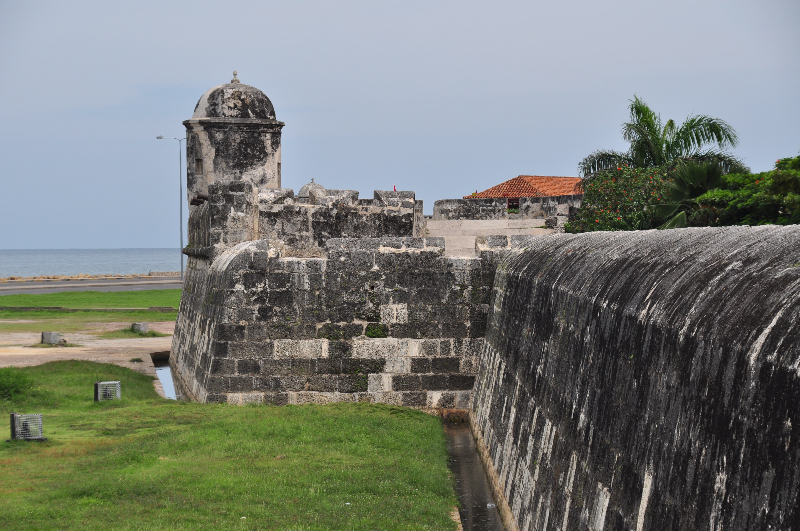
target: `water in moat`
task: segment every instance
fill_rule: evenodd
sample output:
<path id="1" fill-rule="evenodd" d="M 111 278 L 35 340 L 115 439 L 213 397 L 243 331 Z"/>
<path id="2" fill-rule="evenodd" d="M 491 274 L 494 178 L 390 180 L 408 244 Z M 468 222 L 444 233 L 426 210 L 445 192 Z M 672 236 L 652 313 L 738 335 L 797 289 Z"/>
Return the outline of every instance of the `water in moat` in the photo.
<path id="1" fill-rule="evenodd" d="M 455 479 L 456 489 L 460 504 L 459 513 L 464 531 L 503 531 L 503 526 L 490 489 L 468 422 L 456 423 L 445 422 L 444 427 L 447 440 L 447 449 L 449 456 L 449 465 Z"/>
<path id="2" fill-rule="evenodd" d="M 169 355 L 168 351 L 163 353 L 155 353 L 151 354 L 156 374 L 162 386 L 166 398 L 176 400 L 178 399 L 174 382 L 169 364 Z"/>

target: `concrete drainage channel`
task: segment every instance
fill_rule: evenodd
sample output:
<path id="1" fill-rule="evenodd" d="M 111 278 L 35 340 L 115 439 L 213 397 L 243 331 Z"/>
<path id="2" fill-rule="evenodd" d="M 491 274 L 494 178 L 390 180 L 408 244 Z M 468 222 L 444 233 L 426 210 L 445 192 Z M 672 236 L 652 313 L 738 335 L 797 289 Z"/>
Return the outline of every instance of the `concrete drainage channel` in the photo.
<path id="1" fill-rule="evenodd" d="M 460 503 L 459 514 L 464 531 L 503 531 L 503 525 L 494 501 L 488 481 L 469 426 L 469 422 L 466 418 L 450 417 L 445 417 L 443 421 L 447 442 L 447 449 L 449 456 L 449 465 L 454 477 L 456 490 Z"/>
<path id="2" fill-rule="evenodd" d="M 169 364 L 169 351 L 165 351 L 163 352 L 156 352 L 150 354 L 157 376 L 162 386 L 166 398 L 176 400 L 181 399 L 181 397 L 176 394 L 176 389 Z"/>
<path id="3" fill-rule="evenodd" d="M 466 415 L 444 415 L 443 424 L 446 437 L 450 468 L 455 480 L 455 486 L 460 505 L 459 514 L 464 531 L 504 531 L 472 434 Z M 177 395 L 169 364 L 169 351 L 151 354 L 156 373 L 162 385 L 166 398 L 177 400 L 182 398 Z"/>

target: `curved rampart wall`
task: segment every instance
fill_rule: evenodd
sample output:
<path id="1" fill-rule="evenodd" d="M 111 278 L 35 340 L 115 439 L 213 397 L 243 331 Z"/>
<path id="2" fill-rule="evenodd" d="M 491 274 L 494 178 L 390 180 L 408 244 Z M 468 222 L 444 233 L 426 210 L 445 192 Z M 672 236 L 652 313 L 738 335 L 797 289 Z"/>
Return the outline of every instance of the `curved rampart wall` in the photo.
<path id="1" fill-rule="evenodd" d="M 484 350 L 473 396 L 473 426 L 509 529 L 675 529 L 800 529 L 800 225 L 562 235 L 530 238 L 524 251 L 509 256 L 498 267 Z"/>

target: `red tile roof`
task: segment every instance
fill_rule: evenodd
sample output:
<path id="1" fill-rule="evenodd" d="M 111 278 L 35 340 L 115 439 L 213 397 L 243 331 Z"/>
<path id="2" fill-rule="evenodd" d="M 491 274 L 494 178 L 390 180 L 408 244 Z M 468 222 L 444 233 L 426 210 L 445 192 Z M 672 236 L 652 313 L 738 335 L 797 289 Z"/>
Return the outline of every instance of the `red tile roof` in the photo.
<path id="1" fill-rule="evenodd" d="M 464 196 L 465 199 L 474 198 L 509 198 L 532 197 L 543 197 L 565 195 L 571 195 L 581 193 L 579 186 L 582 178 L 576 177 L 562 177 L 521 175 L 476 194 Z"/>

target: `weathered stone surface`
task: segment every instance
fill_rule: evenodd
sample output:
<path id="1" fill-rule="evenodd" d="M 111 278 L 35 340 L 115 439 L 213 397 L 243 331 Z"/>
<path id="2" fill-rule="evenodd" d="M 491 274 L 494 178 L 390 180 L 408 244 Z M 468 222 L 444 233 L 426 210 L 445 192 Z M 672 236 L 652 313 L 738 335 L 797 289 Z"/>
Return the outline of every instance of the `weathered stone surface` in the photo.
<path id="1" fill-rule="evenodd" d="M 800 227 L 765 226 L 548 236 L 528 239 L 523 250 L 498 266 L 484 352 L 473 398 L 473 424 L 511 523 L 520 529 L 796 529 L 800 520 L 800 325 Z"/>
<path id="2" fill-rule="evenodd" d="M 62 339 L 61 333 L 56 332 L 41 332 L 41 344 L 58 344 Z"/>
<path id="3" fill-rule="evenodd" d="M 428 391 L 470 391 L 476 371 L 474 359 L 481 350 L 496 258 L 488 249 L 486 259 L 443 257 L 443 238 L 388 237 L 380 238 L 333 238 L 325 240 L 326 258 L 282 257 L 284 245 L 267 240 L 248 241 L 237 244 L 225 238 L 231 216 L 240 225 L 252 206 L 249 183 L 216 183 L 211 186 L 209 205 L 230 203 L 228 195 L 249 194 L 239 203 L 241 210 L 218 211 L 211 219 L 213 244 L 215 227 L 220 226 L 221 243 L 214 247 L 213 259 L 190 258 L 171 359 L 185 396 L 201 401 L 229 401 L 225 396 L 236 394 L 231 403 L 243 403 L 240 393 L 323 393 L 321 400 L 358 393 L 370 401 L 382 401 L 384 396 L 396 403 L 428 408 Z M 416 374 L 416 385 L 399 383 L 395 387 L 392 377 Z M 286 402 L 309 399 L 307 395 L 287 395 Z M 457 395 L 447 394 L 446 403 L 454 402 Z M 413 367 L 410 357 L 424 359 Z M 284 399 L 264 397 L 264 402 Z"/>
<path id="4" fill-rule="evenodd" d="M 132 323 L 131 328 L 132 331 L 142 333 L 147 333 L 149 329 L 149 323 L 145 322 L 139 322 L 137 323 Z"/>
<path id="5" fill-rule="evenodd" d="M 189 212 L 188 229 L 188 243 L 187 248 L 183 253 L 197 256 L 210 256 L 211 252 L 211 220 L 209 212 L 209 203 L 207 202 L 196 206 Z M 190 248 L 194 251 L 193 255 L 185 252 Z"/>
<path id="6" fill-rule="evenodd" d="M 507 199 L 446 199 L 435 201 L 434 205 L 433 216 L 433 220 L 470 219 L 488 220 L 495 219 L 506 219 L 508 215 Z"/>
<path id="7" fill-rule="evenodd" d="M 213 257 L 217 256 L 227 249 L 237 244 L 258 239 L 259 226 L 258 205 L 258 191 L 250 182 L 212 182 L 208 187 L 209 201 L 190 214 L 190 227 L 195 221 L 197 244 L 190 238 L 189 247 L 198 247 L 207 243 L 209 249 L 209 255 Z M 208 231 L 207 235 L 201 233 L 206 227 Z M 207 223 L 202 217 L 208 216 Z M 203 207 L 207 208 L 207 213 L 203 211 Z"/>
<path id="8" fill-rule="evenodd" d="M 189 219 L 188 265 L 170 359 L 173 375 L 184 396 L 201 402 L 274 405 L 368 401 L 422 408 L 472 408 L 472 424 L 509 529 L 800 529 L 800 350 L 800 229 L 796 227 L 749 227 L 526 237 L 514 232 L 524 220 L 537 218 L 559 231 L 583 197 L 520 198 L 518 214 L 509 215 L 507 200 L 438 200 L 433 211 L 442 237 L 428 237 L 421 204 L 412 192 L 376 191 L 372 199 L 360 199 L 353 190 L 329 190 L 312 181 L 297 194 L 280 187 L 280 123 L 264 93 L 233 81 L 201 97 L 192 120 L 187 121 L 188 192 L 194 199 Z M 470 253 L 445 255 L 445 238 Z M 459 220 L 480 225 L 466 238 Z M 501 233 L 490 232 L 498 222 L 506 225 Z"/>
<path id="9" fill-rule="evenodd" d="M 211 88 L 199 100 L 192 118 L 183 122 L 186 129 L 187 193 L 189 201 L 199 194 L 207 194 L 210 183 L 228 180 L 248 182 L 261 189 L 281 187 L 281 130 L 285 123 L 277 121 L 273 106 L 268 97 L 258 89 L 241 83 L 234 78 L 232 82 Z"/>
<path id="10" fill-rule="evenodd" d="M 438 200 L 434 203 L 433 220 L 487 220 L 508 219 L 510 215 L 508 211 L 508 199 L 491 199 L 478 198 L 474 199 L 452 199 Z M 528 219 L 545 218 L 558 215 L 567 216 L 572 208 L 579 207 L 583 197 L 582 195 L 519 198 L 519 206 L 518 213 L 512 215 L 516 219 Z"/>
<path id="11" fill-rule="evenodd" d="M 358 191 L 326 189 L 315 183 L 316 187 L 307 192 L 309 196 L 305 199 L 298 197 L 298 201 L 291 201 L 286 194 L 260 193 L 259 198 L 259 238 L 284 242 L 287 256 L 308 257 L 326 257 L 326 242 L 333 238 L 409 237 L 422 235 L 424 228 L 421 215 L 422 203 L 414 200 L 414 192 L 385 192 L 375 191 L 375 200 L 358 200 Z"/>

